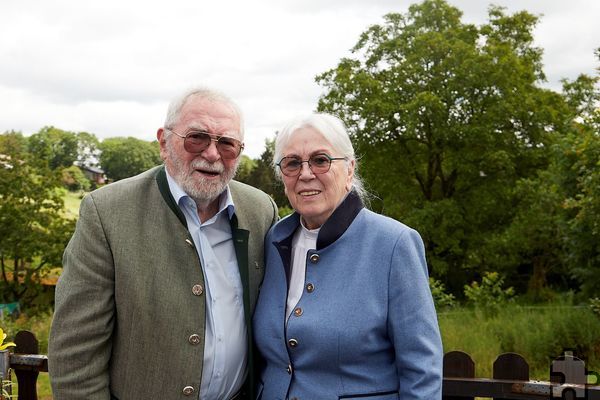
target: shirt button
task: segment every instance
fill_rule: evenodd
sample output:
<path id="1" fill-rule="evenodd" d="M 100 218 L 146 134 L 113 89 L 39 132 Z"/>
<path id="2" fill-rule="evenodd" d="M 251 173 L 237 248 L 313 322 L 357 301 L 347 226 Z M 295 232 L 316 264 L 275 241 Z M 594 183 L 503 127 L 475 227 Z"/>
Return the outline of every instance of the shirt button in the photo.
<path id="1" fill-rule="evenodd" d="M 303 312 L 302 308 L 298 307 L 294 309 L 294 315 L 298 317 L 302 315 L 303 313 Z"/>
<path id="2" fill-rule="evenodd" d="M 308 283 L 306 286 L 306 288 L 307 292 L 312 293 L 314 290 L 314 285 L 312 283 Z"/>
<path id="3" fill-rule="evenodd" d="M 193 345 L 197 345 L 200 344 L 201 340 L 200 336 L 197 334 L 192 334 L 188 339 L 189 343 Z"/>
<path id="4" fill-rule="evenodd" d="M 183 388 L 182 393 L 187 396 L 189 396 L 193 394 L 194 392 L 194 387 L 191 386 L 187 386 Z"/>
<path id="5" fill-rule="evenodd" d="M 192 289 L 192 293 L 196 296 L 200 296 L 202 295 L 204 291 L 202 285 L 198 284 L 194 285 L 193 285 Z"/>
<path id="6" fill-rule="evenodd" d="M 290 375 L 291 375 L 293 370 L 292 369 L 291 363 L 290 365 L 289 363 L 286 369 L 287 373 Z"/>
<path id="7" fill-rule="evenodd" d="M 310 256 L 310 261 L 314 264 L 316 264 L 319 260 L 320 256 L 319 255 L 315 253 Z"/>
<path id="8" fill-rule="evenodd" d="M 294 348 L 298 346 L 298 341 L 295 339 L 293 338 L 288 340 L 288 343 L 290 347 Z"/>

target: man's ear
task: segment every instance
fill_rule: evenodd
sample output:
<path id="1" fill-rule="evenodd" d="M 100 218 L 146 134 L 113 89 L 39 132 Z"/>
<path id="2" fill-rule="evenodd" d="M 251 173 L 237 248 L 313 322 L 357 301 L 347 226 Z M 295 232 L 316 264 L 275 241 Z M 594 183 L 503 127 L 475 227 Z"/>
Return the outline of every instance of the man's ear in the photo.
<path id="1" fill-rule="evenodd" d="M 158 143 L 159 141 L 161 159 L 166 160 L 167 155 L 166 140 L 166 134 L 165 129 L 161 127 L 161 128 L 158 129 L 156 135 Z"/>

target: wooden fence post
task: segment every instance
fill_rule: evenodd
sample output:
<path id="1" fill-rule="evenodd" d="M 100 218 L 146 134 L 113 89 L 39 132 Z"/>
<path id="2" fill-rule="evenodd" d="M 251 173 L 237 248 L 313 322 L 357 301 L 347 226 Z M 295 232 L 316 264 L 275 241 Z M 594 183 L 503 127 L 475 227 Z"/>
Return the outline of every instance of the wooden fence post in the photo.
<path id="1" fill-rule="evenodd" d="M 493 365 L 493 379 L 529 381 L 529 366 L 526 360 L 520 355 L 516 353 L 504 353 L 497 357 Z M 494 400 L 507 400 L 503 397 L 494 397 Z"/>
<path id="2" fill-rule="evenodd" d="M 36 385 L 39 372 L 34 369 L 31 370 L 15 369 L 15 373 L 18 381 L 18 400 L 37 400 L 37 389 Z M 34 334 L 28 331 L 19 331 L 16 335 L 14 341 L 16 344 L 15 354 L 39 354 L 39 344 Z"/>
<path id="3" fill-rule="evenodd" d="M 461 351 L 452 351 L 444 354 L 443 365 L 443 376 L 450 378 L 475 378 L 475 365 L 469 354 Z M 443 396 L 443 400 L 474 400 L 474 397 L 448 396 Z"/>

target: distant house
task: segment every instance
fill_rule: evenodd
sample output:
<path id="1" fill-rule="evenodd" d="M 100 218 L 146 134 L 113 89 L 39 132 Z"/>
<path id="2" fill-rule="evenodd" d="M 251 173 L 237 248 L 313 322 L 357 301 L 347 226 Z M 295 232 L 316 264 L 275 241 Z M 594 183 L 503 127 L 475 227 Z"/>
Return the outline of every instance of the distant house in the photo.
<path id="1" fill-rule="evenodd" d="M 103 170 L 99 168 L 88 166 L 80 166 L 80 168 L 87 178 L 91 181 L 98 185 L 106 183 L 106 177 Z"/>

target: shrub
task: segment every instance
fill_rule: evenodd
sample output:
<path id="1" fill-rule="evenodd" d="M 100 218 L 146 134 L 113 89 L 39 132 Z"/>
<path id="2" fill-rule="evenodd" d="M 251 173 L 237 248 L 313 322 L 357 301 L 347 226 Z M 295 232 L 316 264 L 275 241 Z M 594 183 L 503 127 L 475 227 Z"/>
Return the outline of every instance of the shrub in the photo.
<path id="1" fill-rule="evenodd" d="M 92 185 L 90 181 L 78 166 L 74 165 L 69 167 L 62 170 L 62 183 L 68 190 L 73 191 L 79 191 L 77 190 L 88 191 Z"/>
<path id="2" fill-rule="evenodd" d="M 430 287 L 435 306 L 438 311 L 455 307 L 456 304 L 454 295 L 446 293 L 445 285 L 440 281 L 430 277 L 429 282 Z"/>
<path id="3" fill-rule="evenodd" d="M 481 283 L 473 282 L 469 285 L 464 285 L 464 292 L 468 302 L 474 306 L 477 310 L 483 311 L 485 315 L 489 316 L 497 313 L 501 306 L 512 300 L 515 290 L 511 287 L 503 290 L 504 278 L 496 272 L 486 272 L 482 279 Z"/>
<path id="4" fill-rule="evenodd" d="M 590 304 L 590 308 L 594 314 L 600 317 L 600 298 L 596 297 L 589 300 Z"/>

